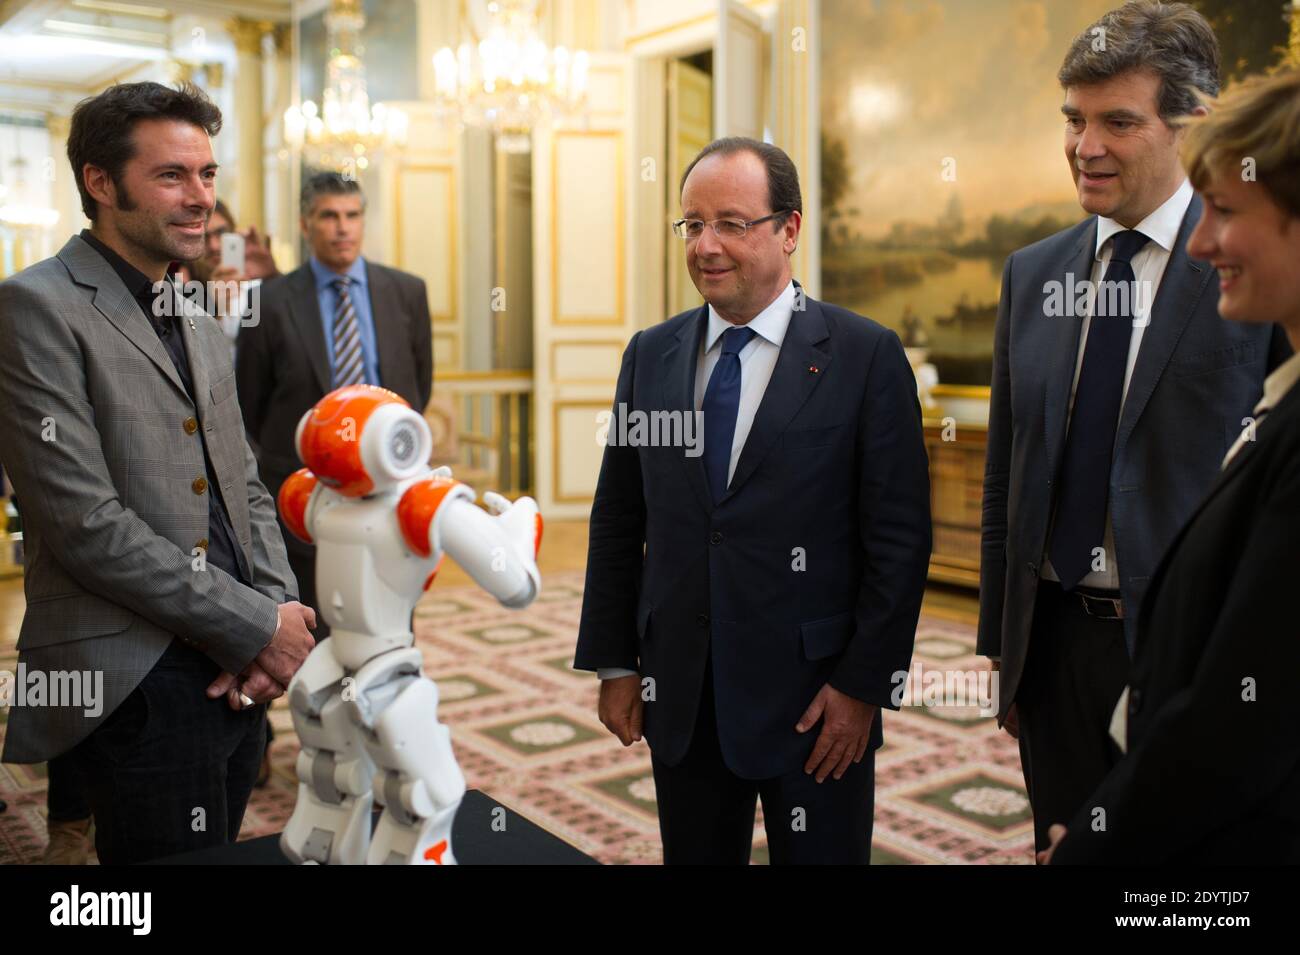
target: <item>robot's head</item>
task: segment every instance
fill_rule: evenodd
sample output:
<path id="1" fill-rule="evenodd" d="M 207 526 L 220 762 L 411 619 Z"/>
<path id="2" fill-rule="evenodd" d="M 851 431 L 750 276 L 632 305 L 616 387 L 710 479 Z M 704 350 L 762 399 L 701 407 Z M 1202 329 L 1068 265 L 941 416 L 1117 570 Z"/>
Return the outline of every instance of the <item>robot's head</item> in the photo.
<path id="1" fill-rule="evenodd" d="M 362 497 L 384 490 L 425 470 L 432 447 L 431 435 L 426 421 L 397 394 L 375 386 L 360 384 L 340 388 L 327 395 L 305 414 L 298 424 L 295 443 L 303 463 L 327 486 L 346 497 Z"/>

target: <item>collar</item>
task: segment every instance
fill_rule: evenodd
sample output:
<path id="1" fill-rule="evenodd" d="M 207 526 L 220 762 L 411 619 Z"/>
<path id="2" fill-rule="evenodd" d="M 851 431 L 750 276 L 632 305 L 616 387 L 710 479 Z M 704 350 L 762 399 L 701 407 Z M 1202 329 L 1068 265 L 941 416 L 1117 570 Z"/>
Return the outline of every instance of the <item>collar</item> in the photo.
<path id="1" fill-rule="evenodd" d="M 1141 232 L 1167 252 L 1171 253 L 1175 247 L 1180 229 L 1193 195 L 1193 188 L 1185 177 L 1178 189 L 1160 206 L 1135 226 L 1133 230 Z M 1110 218 L 1098 217 L 1098 227 L 1094 255 L 1097 260 L 1101 261 L 1101 251 L 1107 241 L 1116 234 L 1126 230 L 1124 226 Z"/>
<path id="2" fill-rule="evenodd" d="M 309 259 L 309 264 L 315 280 L 315 285 L 318 291 L 332 286 L 339 274 L 330 269 L 312 255 Z M 367 289 L 367 272 L 364 256 L 358 256 L 345 273 L 351 280 L 351 285 Z"/>
<path id="3" fill-rule="evenodd" d="M 1268 375 L 1263 384 L 1263 396 L 1255 410 L 1256 414 L 1275 407 L 1282 399 L 1300 380 L 1300 352 L 1299 351 Z"/>
<path id="4" fill-rule="evenodd" d="M 80 233 L 80 237 L 99 253 L 117 274 L 133 297 L 140 298 L 152 292 L 153 285 L 148 276 L 129 263 L 113 249 L 94 236 L 89 229 L 83 229 Z"/>
<path id="5" fill-rule="evenodd" d="M 792 280 L 779 295 L 762 311 L 747 323 L 747 327 L 751 328 L 761 337 L 780 348 L 792 317 L 795 298 L 794 284 Z M 720 317 L 711 304 L 708 308 L 708 325 L 706 333 L 705 348 L 706 353 L 715 347 L 725 331 L 736 326 Z"/>

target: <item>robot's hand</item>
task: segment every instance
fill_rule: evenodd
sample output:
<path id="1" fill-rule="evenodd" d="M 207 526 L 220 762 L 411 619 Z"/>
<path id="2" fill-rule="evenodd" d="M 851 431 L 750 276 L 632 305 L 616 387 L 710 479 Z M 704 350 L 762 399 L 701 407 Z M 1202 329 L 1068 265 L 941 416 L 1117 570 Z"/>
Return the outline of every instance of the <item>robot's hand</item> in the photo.
<path id="1" fill-rule="evenodd" d="M 522 497 L 513 503 L 497 492 L 484 492 L 483 501 L 491 514 L 497 517 L 522 557 L 530 561 L 535 561 L 540 548 L 543 531 L 543 521 L 536 502 L 532 497 Z"/>
<path id="2" fill-rule="evenodd" d="M 532 497 L 522 497 L 512 502 L 497 492 L 484 492 L 483 502 L 505 534 L 537 589 L 540 589 L 540 576 L 536 562 L 543 533 L 543 521 L 536 502 Z"/>

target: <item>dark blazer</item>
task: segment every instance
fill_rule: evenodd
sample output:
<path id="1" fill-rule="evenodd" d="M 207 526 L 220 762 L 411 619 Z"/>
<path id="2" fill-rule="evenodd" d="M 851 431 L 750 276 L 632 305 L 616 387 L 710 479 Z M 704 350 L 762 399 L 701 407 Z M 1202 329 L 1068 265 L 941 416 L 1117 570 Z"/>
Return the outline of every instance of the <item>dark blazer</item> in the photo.
<path id="1" fill-rule="evenodd" d="M 795 724 L 824 683 L 864 701 L 892 708 L 895 675 L 908 669 L 925 580 L 931 541 L 928 469 L 915 381 L 896 334 L 842 308 L 806 299 L 806 311 L 795 311 L 726 497 L 713 507 L 701 457 L 687 457 L 681 447 L 606 447 L 591 516 L 587 576 L 575 662 L 576 668 L 629 667 L 654 680 L 654 699 L 645 704 L 644 734 L 660 760 L 675 766 L 688 751 L 708 657 L 711 653 L 721 751 L 731 770 L 744 778 L 770 778 L 796 769 L 807 759 L 821 726 L 798 735 Z M 634 334 L 623 357 L 614 410 L 689 412 L 694 406 L 697 356 L 707 324 L 706 306 Z M 882 744 L 879 718 L 872 726 L 872 747 Z M 806 570 L 795 570 L 798 547 L 806 556 Z"/>
<path id="2" fill-rule="evenodd" d="M 301 416 L 331 389 L 331 373 L 314 276 L 308 263 L 288 274 L 272 280 L 263 287 L 259 323 L 241 329 L 236 344 L 236 371 L 239 399 L 248 436 L 259 462 L 262 478 L 273 497 L 286 477 L 302 466 L 294 446 L 296 428 Z M 380 384 L 404 398 L 416 411 L 424 411 L 432 391 L 432 334 L 425 281 L 413 275 L 367 261 L 367 279 L 377 344 Z M 290 551 L 310 550 L 291 535 L 285 535 Z"/>
<path id="3" fill-rule="evenodd" d="M 1300 670 L 1300 629 L 1295 608 L 1297 545 L 1300 540 L 1300 387 L 1293 387 L 1258 426 L 1255 442 L 1244 444 L 1179 536 L 1155 574 L 1138 622 L 1138 646 L 1131 681 L 1126 754 L 1074 819 L 1053 858 L 1053 863 L 1176 864 L 1300 864 L 1300 736 L 1294 702 L 1295 679 Z M 1106 809 L 1106 831 L 1092 831 L 1093 806 Z"/>
<path id="4" fill-rule="evenodd" d="M 1280 328 L 1224 321 L 1217 313 L 1218 289 L 1214 268 L 1187 255 L 1185 244 L 1201 215 L 1201 198 L 1193 196 L 1160 284 L 1122 409 L 1113 452 L 1109 498 L 1121 592 L 1126 607 L 1125 634 L 1131 656 L 1136 634 L 1136 614 L 1157 562 L 1215 478 L 1223 458 L 1262 393 L 1263 378 L 1292 352 Z M 1037 587 L 1067 430 L 1067 411 L 1083 318 L 1046 316 L 1044 283 L 1090 279 L 1098 220 L 1094 217 L 1012 254 L 1005 264 L 997 323 L 983 503 L 978 653 L 1001 657 L 999 723 L 1015 699 L 1028 649 Z"/>

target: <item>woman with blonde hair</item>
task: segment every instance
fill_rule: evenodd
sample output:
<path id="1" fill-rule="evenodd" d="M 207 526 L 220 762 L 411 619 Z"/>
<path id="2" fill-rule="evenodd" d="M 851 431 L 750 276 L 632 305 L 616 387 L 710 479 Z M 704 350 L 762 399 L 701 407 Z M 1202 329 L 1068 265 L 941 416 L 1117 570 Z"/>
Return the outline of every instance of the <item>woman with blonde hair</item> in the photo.
<path id="1" fill-rule="evenodd" d="M 1178 864 L 1300 863 L 1300 728 L 1294 698 L 1300 663 L 1300 359 L 1296 354 L 1267 377 L 1261 399 L 1226 456 L 1220 477 L 1163 558 L 1140 609 L 1136 655 L 1129 687 L 1116 710 L 1111 733 L 1127 752 L 1074 818 L 1052 828 L 1052 846 L 1038 855 L 1040 863 Z M 1231 321 L 1276 323 L 1286 331 L 1293 349 L 1300 349 L 1300 72 L 1290 71 L 1242 83 L 1216 102 L 1208 116 L 1192 122 L 1184 145 L 1183 164 L 1204 202 L 1203 216 L 1188 242 L 1188 254 L 1218 270 L 1220 315 Z M 1248 358 L 1242 355 L 1206 355 L 1207 368 Z"/>

